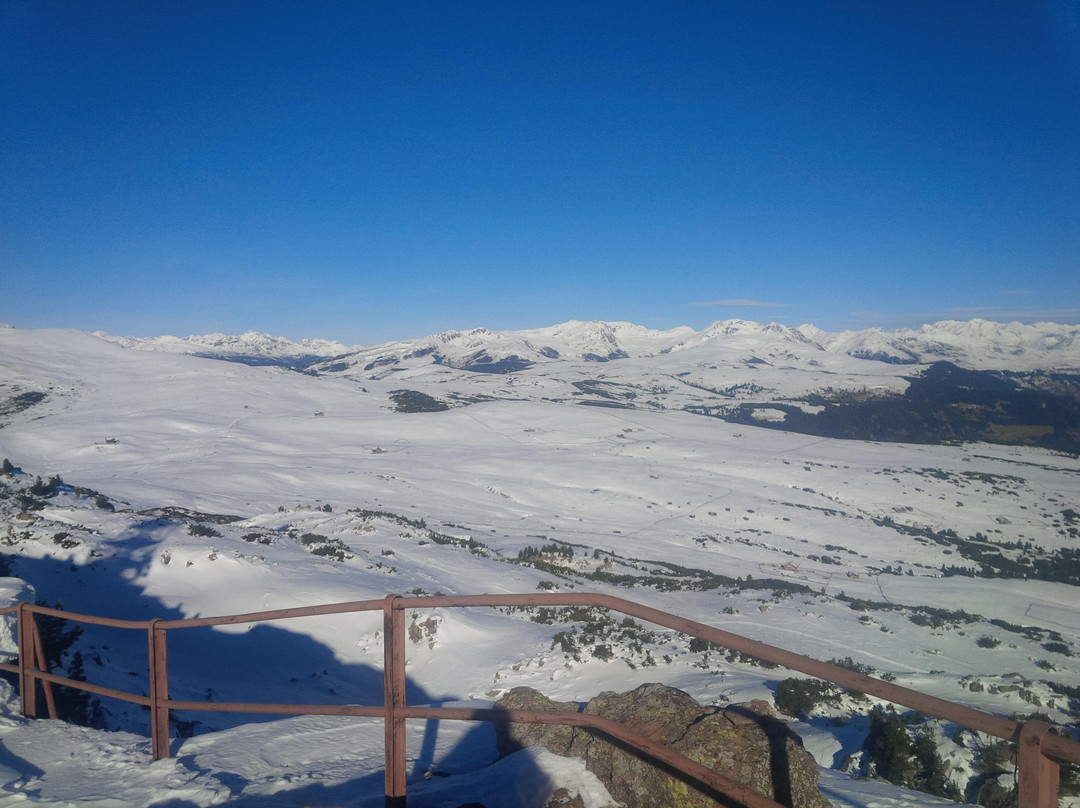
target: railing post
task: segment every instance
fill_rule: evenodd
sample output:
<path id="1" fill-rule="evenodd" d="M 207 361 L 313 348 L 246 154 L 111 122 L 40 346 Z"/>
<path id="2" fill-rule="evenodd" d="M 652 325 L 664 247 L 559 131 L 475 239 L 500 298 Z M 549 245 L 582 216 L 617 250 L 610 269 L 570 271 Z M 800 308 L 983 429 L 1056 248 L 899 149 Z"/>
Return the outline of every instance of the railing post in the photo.
<path id="1" fill-rule="evenodd" d="M 1021 726 L 1018 744 L 1018 804 L 1024 808 L 1057 808 L 1060 768 L 1057 762 L 1046 757 L 1042 752 L 1042 740 L 1051 732 L 1051 726 L 1045 722 L 1037 720 L 1029 720 Z"/>
<path id="2" fill-rule="evenodd" d="M 399 595 L 388 595 L 384 600 L 384 701 L 385 717 L 384 721 L 386 766 L 385 775 L 385 808 L 406 808 L 406 752 L 405 719 L 399 710 L 405 706 L 405 644 L 404 611 L 397 606 Z"/>
<path id="3" fill-rule="evenodd" d="M 30 614 L 30 633 L 33 637 L 33 655 L 37 661 L 36 668 L 49 674 L 49 662 L 45 658 L 45 648 L 41 643 L 41 632 L 38 628 L 38 621 Z M 53 683 L 42 679 L 41 688 L 45 694 L 45 712 L 52 718 L 56 718 L 56 700 L 53 696 Z M 30 689 L 36 689 L 31 682 Z"/>
<path id="4" fill-rule="evenodd" d="M 166 631 L 160 618 L 156 618 L 151 621 L 148 631 L 152 754 L 154 761 L 170 757 L 167 656 L 166 643 Z"/>
<path id="5" fill-rule="evenodd" d="M 19 687 L 21 711 L 24 716 L 35 717 L 37 712 L 36 699 L 36 679 L 30 674 L 35 668 L 36 649 L 34 643 L 35 623 L 31 605 L 27 602 L 19 603 L 18 614 Z"/>

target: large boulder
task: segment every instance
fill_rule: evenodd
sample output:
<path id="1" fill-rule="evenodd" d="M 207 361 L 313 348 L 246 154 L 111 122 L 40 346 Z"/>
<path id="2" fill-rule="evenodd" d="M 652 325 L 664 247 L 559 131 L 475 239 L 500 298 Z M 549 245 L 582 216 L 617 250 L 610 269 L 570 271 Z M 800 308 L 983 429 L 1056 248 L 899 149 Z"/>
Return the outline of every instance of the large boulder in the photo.
<path id="1" fill-rule="evenodd" d="M 817 763 L 784 721 L 778 720 L 764 701 L 724 708 L 703 707 L 686 692 L 659 684 L 648 684 L 626 693 L 603 692 L 589 701 L 583 712 L 614 720 L 791 808 L 830 808 L 830 804 L 817 787 Z M 722 805 L 684 780 L 672 776 L 648 758 L 611 741 L 606 736 L 583 728 L 535 724 L 496 724 L 500 754 L 506 755 L 525 747 L 540 745 L 557 754 L 581 757 L 614 797 L 631 808 L 711 808 Z M 513 688 L 496 703 L 497 708 L 516 710 L 578 711 L 578 704 L 554 702 L 529 687 Z"/>

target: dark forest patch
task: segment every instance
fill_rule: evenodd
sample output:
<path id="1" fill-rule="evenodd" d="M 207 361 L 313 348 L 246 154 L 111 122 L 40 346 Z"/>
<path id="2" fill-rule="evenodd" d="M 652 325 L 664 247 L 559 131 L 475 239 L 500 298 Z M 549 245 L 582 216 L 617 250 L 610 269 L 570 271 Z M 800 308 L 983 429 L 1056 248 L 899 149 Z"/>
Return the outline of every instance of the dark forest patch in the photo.
<path id="1" fill-rule="evenodd" d="M 401 413 L 435 412 L 449 410 L 448 404 L 420 391 L 408 390 L 393 390 L 388 394 L 395 406 L 393 411 Z"/>
<path id="2" fill-rule="evenodd" d="M 1080 374 L 1022 373 L 965 370 L 945 361 L 930 366 L 921 376 L 912 377 L 905 394 L 866 399 L 840 392 L 828 397 L 815 394 L 802 399 L 805 403 L 825 408 L 816 413 L 808 413 L 795 405 L 776 402 L 765 404 L 743 404 L 735 408 L 707 413 L 731 422 L 833 438 L 918 443 L 941 443 L 980 441 L 1038 446 L 1080 455 Z M 754 411 L 761 408 L 778 409 L 785 413 L 785 420 L 773 422 L 754 419 Z"/>

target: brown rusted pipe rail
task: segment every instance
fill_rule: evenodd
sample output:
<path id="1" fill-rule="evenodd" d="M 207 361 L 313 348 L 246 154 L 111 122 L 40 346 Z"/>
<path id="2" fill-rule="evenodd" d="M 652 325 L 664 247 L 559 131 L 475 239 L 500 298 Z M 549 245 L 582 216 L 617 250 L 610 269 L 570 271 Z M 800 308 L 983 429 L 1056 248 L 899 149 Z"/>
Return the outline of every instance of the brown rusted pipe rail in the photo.
<path id="1" fill-rule="evenodd" d="M 1019 779 L 1022 801 L 1033 808 L 1050 808 L 1056 799 L 1057 761 L 1080 763 L 1080 744 L 1055 734 L 1050 726 L 1039 722 L 1019 723 L 928 695 L 618 597 L 585 593 L 403 597 L 393 594 L 380 599 L 263 611 L 244 614 L 171 620 L 132 621 L 77 614 L 26 603 L 0 610 L 0 615 L 18 613 L 20 656 L 19 665 L 0 664 L 0 669 L 19 674 L 23 709 L 34 712 L 34 683 L 54 683 L 151 707 L 154 758 L 169 756 L 168 715 L 171 709 L 212 712 L 341 715 L 382 718 L 385 723 L 387 764 L 386 779 L 387 805 L 405 805 L 405 720 L 417 718 L 558 724 L 588 727 L 622 741 L 751 808 L 773 808 L 778 804 L 715 772 L 609 720 L 587 714 L 407 706 L 405 702 L 405 608 L 469 607 L 584 606 L 606 608 L 690 635 L 822 679 L 1020 744 Z M 172 700 L 168 697 L 166 630 L 377 610 L 384 611 L 384 702 L 383 706 L 216 703 Z M 151 694 L 150 698 L 72 680 L 45 671 L 33 614 L 43 614 L 97 625 L 149 631 Z"/>
<path id="2" fill-rule="evenodd" d="M 154 760 L 170 757 L 168 693 L 168 677 L 166 631 L 161 628 L 161 619 L 154 619 L 149 625 L 147 634 L 151 735 L 152 755 Z"/>
<path id="3" fill-rule="evenodd" d="M 144 630 L 151 624 L 149 620 L 137 621 L 82 614 L 34 604 L 27 603 L 19 605 L 24 605 L 28 611 L 38 614 L 57 617 L 76 622 L 127 629 L 140 629 Z"/>
<path id="4" fill-rule="evenodd" d="M 85 682 L 74 680 L 55 674 L 41 670 L 33 671 L 33 678 L 47 682 L 93 693 L 144 706 L 150 705 L 151 701 L 149 697 Z"/>
<path id="5" fill-rule="evenodd" d="M 33 643 L 33 652 L 36 663 L 36 668 L 40 670 L 47 670 L 48 666 L 39 628 L 31 616 Z M 44 678 L 43 686 L 47 707 L 47 713 L 50 719 L 57 719 L 57 712 L 54 694 L 50 682 Z"/>
<path id="6" fill-rule="evenodd" d="M 384 756 L 385 760 L 384 791 L 386 808 L 405 808 L 406 796 L 406 720 L 402 711 L 406 703 L 406 660 L 404 611 L 396 606 L 404 599 L 397 595 L 387 595 L 383 602 L 384 688 L 383 706 L 385 710 L 384 729 Z"/>
<path id="7" fill-rule="evenodd" d="M 83 614 L 28 603 L 24 606 L 34 613 L 57 617 L 77 622 L 116 628 L 146 630 L 155 622 L 165 629 L 203 627 L 273 620 L 379 610 L 383 608 L 384 598 L 312 606 L 296 607 L 241 614 L 167 620 L 162 619 L 137 621 Z M 16 612 L 23 603 L 0 610 L 0 615 Z"/>
<path id="8" fill-rule="evenodd" d="M 381 610 L 384 604 L 384 597 L 379 599 L 356 601 L 342 603 L 280 609 L 236 615 L 168 620 L 161 620 L 159 626 L 164 629 L 171 629 L 227 625 L 240 623 L 348 613 Z"/>
<path id="9" fill-rule="evenodd" d="M 1080 743 L 1051 731 L 1042 737 L 1041 742 L 1042 754 L 1058 762 L 1080 764 Z M 1017 735 L 1017 742 L 1021 740 L 1023 727 L 1033 722 L 1029 721 L 1024 723 Z"/>
<path id="10" fill-rule="evenodd" d="M 382 706 L 358 705 L 253 703 L 245 702 L 238 703 L 168 700 L 167 705 L 170 710 L 255 714 L 310 715 L 332 715 L 378 718 L 384 718 L 386 712 Z"/>
<path id="11" fill-rule="evenodd" d="M 1044 743 L 1052 737 L 1051 726 L 1043 721 L 1034 720 L 1025 723 L 1020 731 L 1017 747 L 1018 756 L 1017 765 L 1017 789 L 1023 808 L 1057 808 L 1060 779 L 1060 767 L 1045 754 Z"/>
<path id="12" fill-rule="evenodd" d="M 1019 728 L 1016 722 L 956 704 L 824 662 L 613 596 L 596 594 L 537 594 L 518 595 L 432 596 L 399 598 L 397 608 L 408 608 L 422 604 L 426 607 L 497 606 L 591 606 L 604 607 L 700 638 L 820 678 L 1008 740 L 1015 740 Z M 210 626 L 376 610 L 383 608 L 383 598 L 319 606 L 291 608 L 224 616 L 159 621 L 163 629 Z M 28 608 L 33 612 L 97 625 L 133 629 L 146 629 L 152 621 L 133 621 L 79 614 L 31 604 Z M 0 666 L 3 670 L 20 671 L 16 666 Z M 7 607 L 4 612 L 14 611 L 16 607 Z M 1051 741 L 1050 747 L 1059 746 Z"/>
<path id="13" fill-rule="evenodd" d="M 17 614 L 19 665 L 19 682 L 20 700 L 23 714 L 36 717 L 37 709 L 36 693 L 37 689 L 34 673 L 37 668 L 37 656 L 34 642 L 37 632 L 31 604 L 21 602 Z"/>
<path id="14" fill-rule="evenodd" d="M 595 594 L 538 594 L 524 595 L 438 596 L 400 599 L 399 608 L 411 608 L 422 602 L 428 606 L 538 606 L 571 605 L 604 607 L 700 638 L 734 650 L 892 702 L 1008 740 L 1014 740 L 1019 726 L 1016 722 L 877 679 L 799 654 L 614 596 Z"/>

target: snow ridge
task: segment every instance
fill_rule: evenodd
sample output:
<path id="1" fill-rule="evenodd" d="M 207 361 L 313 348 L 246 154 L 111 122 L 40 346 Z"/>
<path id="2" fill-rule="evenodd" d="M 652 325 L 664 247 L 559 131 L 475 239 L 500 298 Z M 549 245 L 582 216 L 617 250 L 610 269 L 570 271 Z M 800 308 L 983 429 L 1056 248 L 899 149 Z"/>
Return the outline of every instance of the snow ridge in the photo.
<path id="1" fill-rule="evenodd" d="M 698 332 L 685 326 L 660 332 L 625 322 L 572 321 L 540 329 L 496 332 L 481 327 L 467 331 L 449 331 L 425 337 L 366 348 L 323 364 L 321 370 L 378 373 L 435 364 L 471 371 L 509 373 L 562 360 L 597 362 L 655 357 L 675 352 L 692 350 L 704 355 L 710 351 L 741 350 L 750 354 L 780 352 L 809 361 L 824 353 L 895 365 L 923 365 L 946 360 L 965 368 L 1020 371 L 1080 369 L 1080 327 L 1047 323 L 1035 324 L 945 321 L 913 330 L 887 332 L 880 328 L 830 333 L 807 324 L 797 327 L 733 319 L 716 322 Z"/>
<path id="2" fill-rule="evenodd" d="M 1000 323 L 985 320 L 947 321 L 888 332 L 877 326 L 857 331 L 828 332 L 806 323 L 797 327 L 735 319 L 716 321 L 699 332 L 685 326 L 660 331 L 622 321 L 571 321 L 535 329 L 495 331 L 482 327 L 465 330 L 450 330 L 427 336 L 368 347 L 351 346 L 325 339 L 290 340 L 251 330 L 235 336 L 218 333 L 182 337 L 166 336 L 147 338 L 120 337 L 94 331 L 94 336 L 130 349 L 191 355 L 257 364 L 276 364 L 296 368 L 314 367 L 323 371 L 377 372 L 434 364 L 478 372 L 507 373 L 562 360 L 597 362 L 655 357 L 677 351 L 740 348 L 747 351 L 794 350 L 821 352 L 895 365 L 923 365 L 946 360 L 965 368 L 1020 371 L 1080 369 L 1080 325 Z"/>

